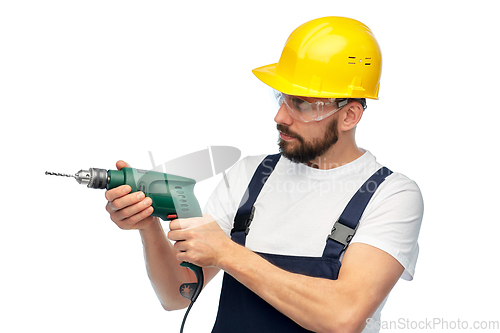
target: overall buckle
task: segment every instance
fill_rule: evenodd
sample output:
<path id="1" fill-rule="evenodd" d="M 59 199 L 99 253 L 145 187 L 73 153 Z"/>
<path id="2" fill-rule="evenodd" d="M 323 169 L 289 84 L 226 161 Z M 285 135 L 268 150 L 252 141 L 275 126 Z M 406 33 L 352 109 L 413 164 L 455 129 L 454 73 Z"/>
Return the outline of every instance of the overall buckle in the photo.
<path id="1" fill-rule="evenodd" d="M 343 251 L 347 248 L 355 233 L 359 224 L 358 225 L 357 224 L 355 229 L 348 227 L 341 223 L 337 220 L 334 225 L 330 234 L 326 240 L 331 239 L 336 242 L 341 244 L 344 246 Z"/>
<path id="2" fill-rule="evenodd" d="M 238 231 L 244 231 L 247 236 L 249 232 L 249 228 L 254 216 L 255 210 L 255 206 L 252 206 L 250 214 L 238 215 L 235 218 L 234 228 L 231 230 L 231 234 Z"/>

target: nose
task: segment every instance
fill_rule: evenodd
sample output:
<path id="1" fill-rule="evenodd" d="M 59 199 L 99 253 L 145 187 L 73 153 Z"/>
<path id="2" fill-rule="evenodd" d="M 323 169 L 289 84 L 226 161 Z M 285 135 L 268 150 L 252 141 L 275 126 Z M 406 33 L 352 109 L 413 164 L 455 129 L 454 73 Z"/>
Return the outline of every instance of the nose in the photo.
<path id="1" fill-rule="evenodd" d="M 293 123 L 293 119 L 287 111 L 285 103 L 282 103 L 274 119 L 274 120 L 277 124 L 281 124 L 289 126 Z"/>

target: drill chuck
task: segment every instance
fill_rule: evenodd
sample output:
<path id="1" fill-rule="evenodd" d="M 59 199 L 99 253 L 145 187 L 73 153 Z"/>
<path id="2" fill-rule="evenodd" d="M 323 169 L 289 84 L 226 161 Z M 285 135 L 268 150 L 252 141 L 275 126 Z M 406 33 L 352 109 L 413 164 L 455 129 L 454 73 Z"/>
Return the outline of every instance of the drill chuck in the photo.
<path id="1" fill-rule="evenodd" d="M 87 187 L 97 189 L 105 189 L 109 181 L 108 171 L 104 169 L 95 168 L 91 168 L 88 170 L 81 170 L 75 174 L 75 178 L 79 184 L 87 185 Z"/>

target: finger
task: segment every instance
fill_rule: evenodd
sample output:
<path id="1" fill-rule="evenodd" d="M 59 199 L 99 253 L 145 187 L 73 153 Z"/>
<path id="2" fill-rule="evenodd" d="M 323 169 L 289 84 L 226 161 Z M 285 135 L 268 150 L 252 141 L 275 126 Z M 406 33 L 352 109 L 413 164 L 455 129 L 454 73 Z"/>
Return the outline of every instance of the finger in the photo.
<path id="1" fill-rule="evenodd" d="M 184 219 L 176 219 L 171 221 L 170 224 L 170 230 L 186 230 L 195 227 L 199 225 L 200 224 L 196 222 L 195 218 L 186 218 Z"/>
<path id="2" fill-rule="evenodd" d="M 153 207 L 149 207 L 132 216 L 116 223 L 121 229 L 138 229 L 145 224 L 151 222 L 147 220 L 146 220 L 154 211 Z"/>
<path id="3" fill-rule="evenodd" d="M 178 251 L 185 252 L 188 250 L 189 246 L 187 242 L 188 241 L 176 241 L 174 245 L 173 244 L 174 249 Z"/>
<path id="4" fill-rule="evenodd" d="M 174 231 L 171 231 L 167 233 L 167 237 L 171 240 L 177 242 L 181 241 L 185 241 L 188 237 L 188 233 L 184 231 L 178 230 Z"/>
<path id="5" fill-rule="evenodd" d="M 125 207 L 114 212 L 114 218 L 118 220 L 122 220 L 127 219 L 139 213 L 148 208 L 152 205 L 152 201 L 151 198 L 144 198 L 144 194 L 142 194 L 142 196 L 143 200 L 141 200 L 133 204 L 125 206 Z M 135 197 L 137 198 L 141 198 L 140 194 Z M 113 205 L 114 203 L 110 204 Z"/>
<path id="6" fill-rule="evenodd" d="M 107 203 L 106 210 L 110 213 L 112 213 L 133 205 L 145 199 L 145 196 L 143 192 L 135 192 L 126 195 L 122 197 L 116 199 L 112 201 Z"/>
<path id="7" fill-rule="evenodd" d="M 143 228 L 153 222 L 154 218 L 155 217 L 149 216 L 147 216 L 141 220 L 140 221 L 135 223 L 131 226 L 129 230 L 135 229 L 139 229 Z M 147 215 L 146 213 L 145 211 L 145 215 Z M 153 209 L 152 212 L 154 212 Z"/>
<path id="8" fill-rule="evenodd" d="M 182 230 L 181 221 L 180 219 L 175 219 L 171 221 L 169 225 L 171 231 L 172 230 Z"/>
<path id="9" fill-rule="evenodd" d="M 110 202 L 114 202 L 120 198 L 124 198 L 128 194 L 130 193 L 132 189 L 129 185 L 122 185 L 113 189 L 105 191 L 105 195 L 106 199 Z"/>
<path id="10" fill-rule="evenodd" d="M 120 160 L 116 162 L 116 167 L 119 171 L 120 170 L 125 167 L 130 168 L 130 165 L 122 160 Z"/>
<path id="11" fill-rule="evenodd" d="M 170 224 L 170 229 L 173 230 L 185 230 L 202 226 L 203 225 L 213 222 L 214 220 L 212 216 L 208 214 L 204 214 L 203 217 L 196 217 L 184 219 L 179 219 L 173 220 Z"/>

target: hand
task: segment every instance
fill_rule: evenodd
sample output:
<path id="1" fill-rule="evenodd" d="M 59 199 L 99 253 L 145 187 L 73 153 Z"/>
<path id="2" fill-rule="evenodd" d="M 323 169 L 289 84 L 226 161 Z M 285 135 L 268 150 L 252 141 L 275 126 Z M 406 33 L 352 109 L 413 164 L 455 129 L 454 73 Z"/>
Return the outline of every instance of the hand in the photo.
<path id="1" fill-rule="evenodd" d="M 150 226 L 155 219 L 155 217 L 149 216 L 153 213 L 153 209 L 151 206 L 152 202 L 151 198 L 146 198 L 144 193 L 139 191 L 139 192 L 130 193 L 132 189 L 129 185 L 123 185 L 116 188 L 106 191 L 105 196 L 108 201 L 106 209 L 110 215 L 112 221 L 120 228 L 125 230 L 132 229 L 144 229 Z M 123 161 L 118 161 L 116 164 L 117 169 L 120 170 L 125 167 L 131 167 Z"/>
<path id="2" fill-rule="evenodd" d="M 223 256 L 229 251 L 228 248 L 231 244 L 231 240 L 226 235 L 211 215 L 205 214 L 201 217 L 185 219 L 177 219 L 170 222 L 170 227 L 171 231 L 167 235 L 170 240 L 175 241 L 174 247 L 178 252 L 176 257 L 180 261 L 185 261 L 203 267 L 212 266 L 217 267 Z"/>

